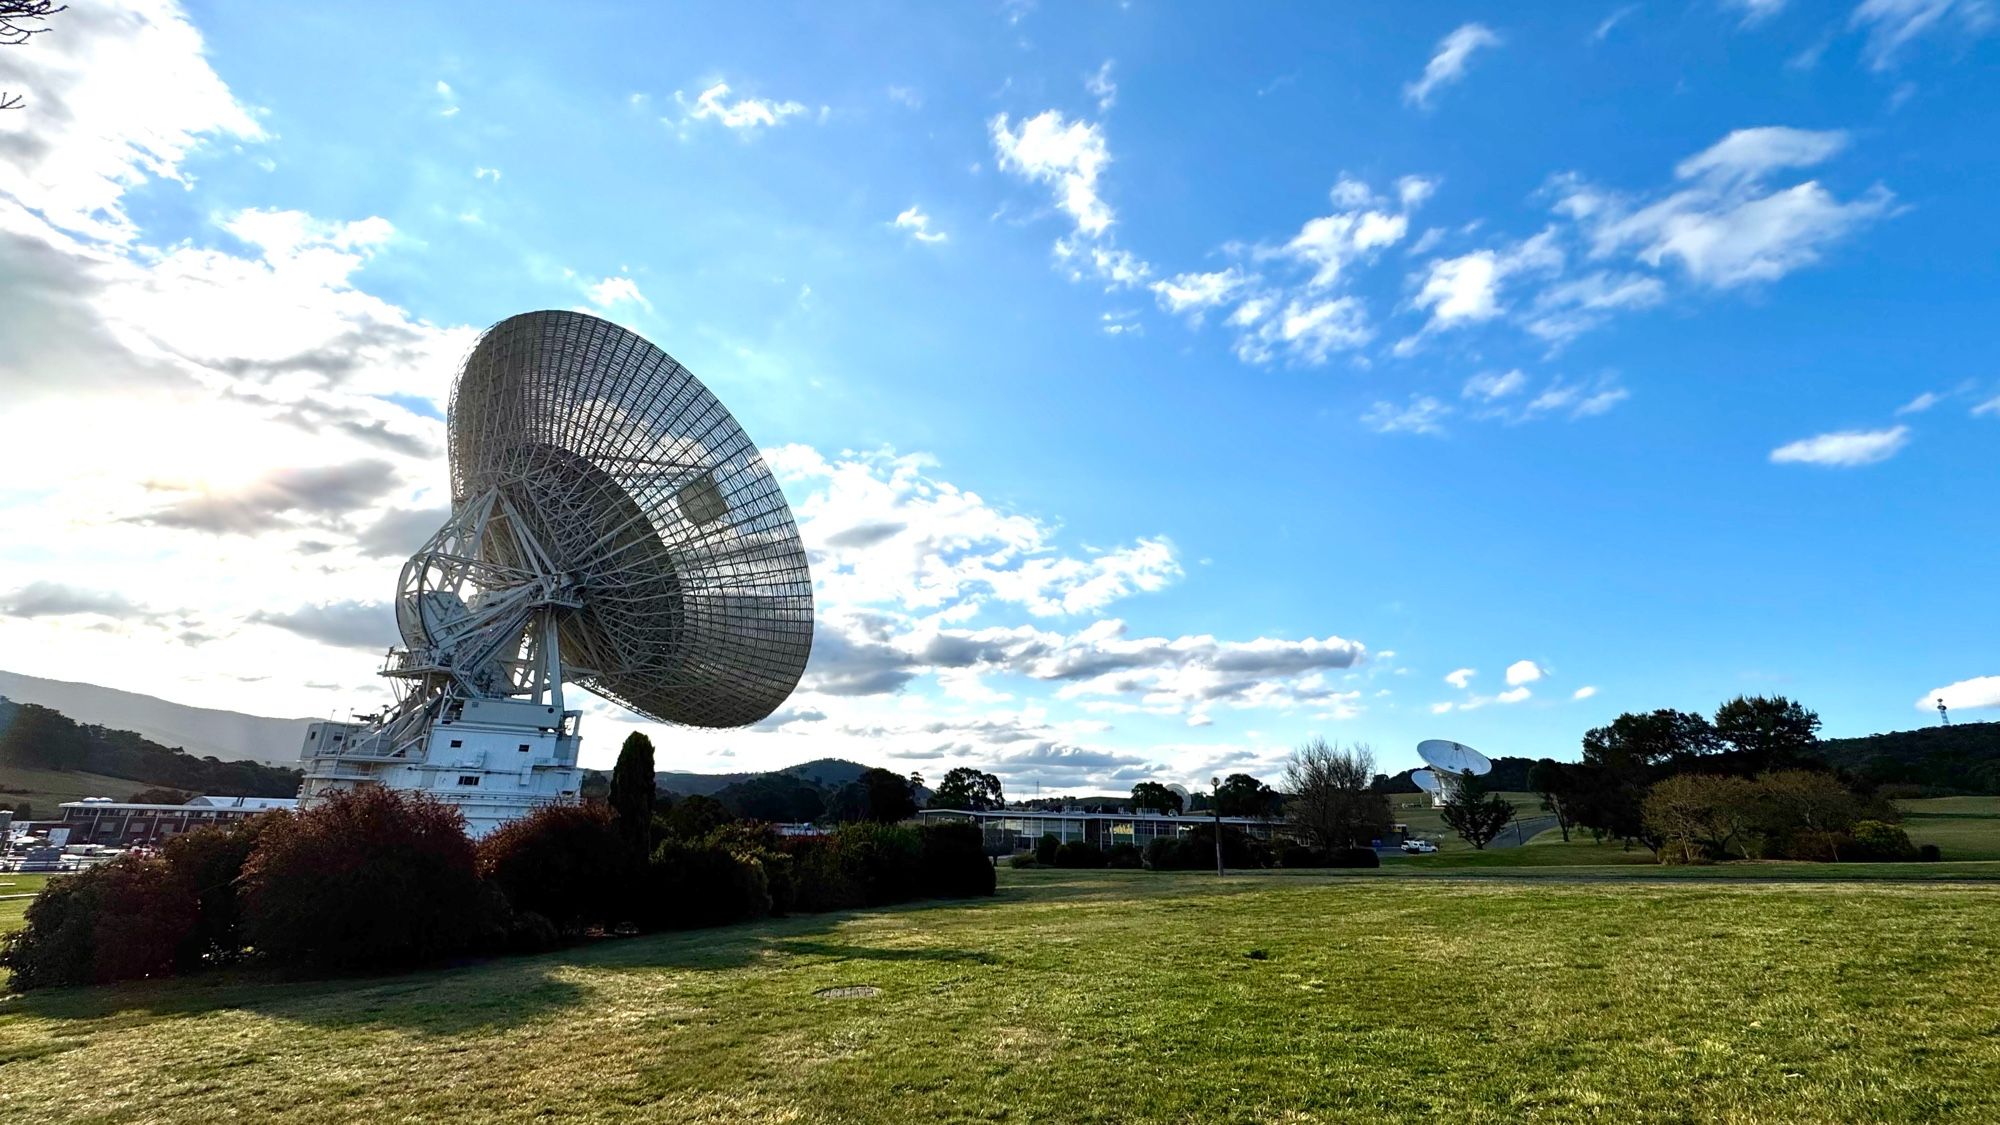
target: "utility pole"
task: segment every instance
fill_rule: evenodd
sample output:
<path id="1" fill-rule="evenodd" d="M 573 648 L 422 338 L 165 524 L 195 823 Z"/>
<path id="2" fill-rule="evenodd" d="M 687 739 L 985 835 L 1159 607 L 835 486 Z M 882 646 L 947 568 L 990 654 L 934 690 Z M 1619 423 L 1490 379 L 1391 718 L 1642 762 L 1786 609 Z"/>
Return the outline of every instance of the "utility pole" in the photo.
<path id="1" fill-rule="evenodd" d="M 1214 820 L 1215 852 L 1217 873 L 1219 877 L 1225 875 L 1222 838 L 1222 828 L 1219 795 L 1220 778 L 1211 777 L 1212 792 L 1211 801 Z"/>

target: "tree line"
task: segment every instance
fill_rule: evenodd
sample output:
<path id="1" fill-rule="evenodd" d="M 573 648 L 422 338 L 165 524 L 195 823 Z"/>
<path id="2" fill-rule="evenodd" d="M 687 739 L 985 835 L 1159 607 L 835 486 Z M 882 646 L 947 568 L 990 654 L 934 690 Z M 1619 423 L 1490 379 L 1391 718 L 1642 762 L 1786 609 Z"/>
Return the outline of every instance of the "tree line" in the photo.
<path id="1" fill-rule="evenodd" d="M 78 723 L 52 708 L 0 700 L 0 764 L 32 769 L 88 773 L 136 781 L 148 785 L 196 792 L 248 796 L 295 797 L 302 781 L 302 772 L 249 761 L 223 761 L 212 756 L 196 757 L 181 749 L 162 746 L 134 732 Z"/>

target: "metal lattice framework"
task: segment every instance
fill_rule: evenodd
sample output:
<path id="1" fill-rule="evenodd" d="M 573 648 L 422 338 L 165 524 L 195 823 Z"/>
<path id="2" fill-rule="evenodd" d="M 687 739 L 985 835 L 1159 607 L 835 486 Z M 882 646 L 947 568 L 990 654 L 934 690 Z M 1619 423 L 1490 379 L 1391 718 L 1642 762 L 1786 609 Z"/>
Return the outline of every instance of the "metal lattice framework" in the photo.
<path id="1" fill-rule="evenodd" d="M 487 331 L 464 362 L 448 412 L 454 517 L 405 568 L 398 612 L 409 655 L 398 675 L 426 682 L 424 695 L 458 682 L 467 693 L 533 693 L 559 676 L 657 720 L 706 727 L 733 727 L 755 722 L 771 713 L 795 688 L 810 652 L 813 615 L 809 565 L 787 502 L 760 454 L 728 411 L 684 366 L 633 332 L 584 313 L 545 311 L 512 316 Z"/>

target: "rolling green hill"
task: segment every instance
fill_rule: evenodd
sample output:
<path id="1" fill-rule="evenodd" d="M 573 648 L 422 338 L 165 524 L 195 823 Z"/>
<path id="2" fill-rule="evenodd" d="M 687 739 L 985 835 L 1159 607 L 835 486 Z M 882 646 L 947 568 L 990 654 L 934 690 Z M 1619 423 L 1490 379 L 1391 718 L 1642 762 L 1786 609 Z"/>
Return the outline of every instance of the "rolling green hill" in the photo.
<path id="1" fill-rule="evenodd" d="M 1882 784 L 1910 784 L 1938 790 L 1972 794 L 2000 794 L 2000 722 L 1958 724 L 1850 738 L 1820 740 L 1817 754 L 1831 765 Z"/>

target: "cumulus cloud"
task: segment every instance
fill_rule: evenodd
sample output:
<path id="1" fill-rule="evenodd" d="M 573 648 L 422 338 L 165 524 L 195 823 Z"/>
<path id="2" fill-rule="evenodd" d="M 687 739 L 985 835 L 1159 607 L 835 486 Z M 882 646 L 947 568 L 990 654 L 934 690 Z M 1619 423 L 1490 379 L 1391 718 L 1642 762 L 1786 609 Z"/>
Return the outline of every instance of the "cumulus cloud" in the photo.
<path id="1" fill-rule="evenodd" d="M 176 498 L 132 519 L 146 524 L 218 534 L 254 535 L 269 530 L 313 524 L 370 505 L 394 491 L 398 483 L 396 467 L 385 460 L 367 459 L 346 464 L 270 470 L 238 489 L 214 490 L 165 481 L 150 482 L 149 488 Z"/>
<path id="2" fill-rule="evenodd" d="M 1170 313 L 1187 316 L 1197 324 L 1207 312 L 1229 301 L 1255 283 L 1257 278 L 1236 265 L 1219 271 L 1183 273 L 1154 282 L 1150 287 L 1162 308 Z"/>
<path id="3" fill-rule="evenodd" d="M 1444 681 L 1454 687 L 1462 690 L 1468 687 L 1471 680 L 1476 674 L 1476 670 L 1468 667 L 1458 669 L 1446 675 Z"/>
<path id="4" fill-rule="evenodd" d="M 1106 112 L 1116 103 L 1117 87 L 1111 76 L 1114 61 L 1107 59 L 1096 72 L 1085 77 L 1085 90 L 1096 99 L 1100 114 Z"/>
<path id="5" fill-rule="evenodd" d="M 1510 664 L 1505 672 L 1505 679 L 1508 685 L 1516 687 L 1536 682 L 1544 677 L 1544 670 L 1534 661 L 1523 659 Z"/>
<path id="6" fill-rule="evenodd" d="M 731 87 L 726 82 L 717 82 L 702 91 L 690 102 L 679 89 L 673 94 L 683 113 L 679 122 L 669 122 L 683 126 L 695 122 L 713 122 L 733 131 L 748 133 L 761 129 L 779 126 L 789 119 L 807 114 L 809 108 L 798 101 L 786 100 L 782 101 L 745 96 L 730 100 Z"/>
<path id="7" fill-rule="evenodd" d="M 1057 110 L 1048 110 L 1015 125 L 1007 113 L 998 114 L 989 121 L 990 134 L 1001 167 L 1052 188 L 1057 206 L 1069 215 L 1079 233 L 1091 239 L 1103 235 L 1114 222 L 1113 209 L 1100 197 L 1098 180 L 1111 158 L 1101 129 L 1094 123 L 1068 119 Z"/>
<path id="8" fill-rule="evenodd" d="M 1467 23 L 1454 30 L 1441 41 L 1420 78 L 1404 87 L 1405 100 L 1421 108 L 1428 108 L 1432 97 L 1440 88 L 1456 83 L 1465 76 L 1471 55 L 1478 50 L 1498 47 L 1501 43 L 1500 37 L 1485 26 L 1477 23 Z"/>
<path id="9" fill-rule="evenodd" d="M 605 278 L 587 287 L 586 291 L 591 303 L 601 309 L 609 309 L 624 304 L 636 305 L 651 312 L 652 306 L 631 277 L 622 274 Z"/>
<path id="10" fill-rule="evenodd" d="M 2000 674 L 1970 678 L 1936 688 L 1914 702 L 1918 711 L 1932 711 L 1940 699 L 1950 709 L 1960 710 L 1993 708 L 2000 707 Z"/>
<path id="11" fill-rule="evenodd" d="M 906 230 L 915 241 L 926 243 L 941 243 L 947 240 L 948 236 L 944 231 L 932 229 L 931 219 L 918 205 L 913 205 L 897 215 L 891 225 L 897 229 Z"/>
<path id="12" fill-rule="evenodd" d="M 1823 467 L 1850 468 L 1875 464 L 1891 458 L 1908 444 L 1910 433 L 1908 426 L 1900 425 L 1886 429 L 1868 431 L 1860 430 L 1837 431 L 1791 442 L 1772 450 L 1769 460 L 1776 464 L 1803 464 Z"/>
<path id="13" fill-rule="evenodd" d="M 1527 376 L 1517 368 L 1503 373 L 1488 372 L 1476 375 L 1467 380 L 1462 391 L 1462 397 L 1489 402 L 1515 395 L 1525 389 L 1529 381 Z"/>
<path id="14" fill-rule="evenodd" d="M 1586 685 L 1576 689 L 1572 694 L 1572 699 L 1579 701 L 1588 699 L 1593 697 L 1597 694 L 1599 689 L 1595 686 L 1591 685 Z"/>
<path id="15" fill-rule="evenodd" d="M 1428 329 L 1434 330 L 1491 319 L 1501 313 L 1500 289 L 1509 280 L 1525 274 L 1546 274 L 1561 270 L 1564 258 L 1552 231 L 1546 231 L 1505 248 L 1480 250 L 1456 257 L 1431 261 L 1412 302 L 1416 308 L 1430 310 Z"/>

